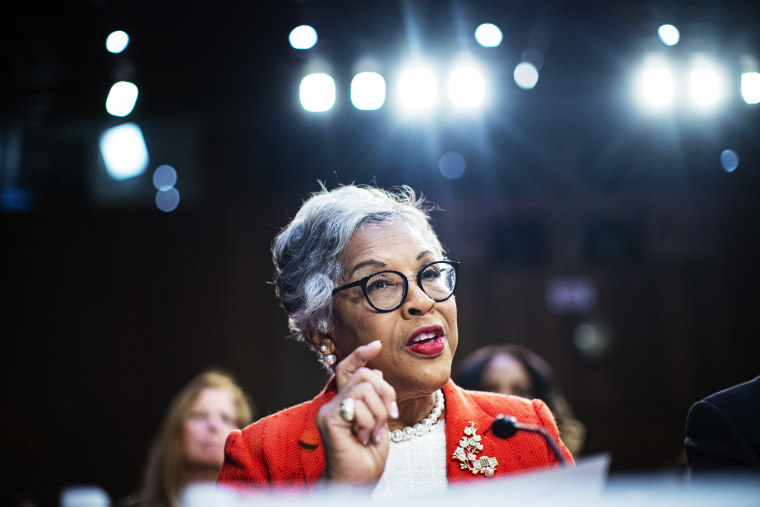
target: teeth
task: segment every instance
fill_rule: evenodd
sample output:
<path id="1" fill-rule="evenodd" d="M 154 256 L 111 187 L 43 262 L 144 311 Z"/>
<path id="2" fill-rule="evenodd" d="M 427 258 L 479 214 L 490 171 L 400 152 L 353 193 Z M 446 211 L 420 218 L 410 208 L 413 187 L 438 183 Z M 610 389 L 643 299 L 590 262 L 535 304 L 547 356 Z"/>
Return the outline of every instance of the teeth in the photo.
<path id="1" fill-rule="evenodd" d="M 429 332 L 427 333 L 422 333 L 416 336 L 413 340 L 414 343 L 430 339 L 434 339 L 437 335 L 433 332 Z"/>

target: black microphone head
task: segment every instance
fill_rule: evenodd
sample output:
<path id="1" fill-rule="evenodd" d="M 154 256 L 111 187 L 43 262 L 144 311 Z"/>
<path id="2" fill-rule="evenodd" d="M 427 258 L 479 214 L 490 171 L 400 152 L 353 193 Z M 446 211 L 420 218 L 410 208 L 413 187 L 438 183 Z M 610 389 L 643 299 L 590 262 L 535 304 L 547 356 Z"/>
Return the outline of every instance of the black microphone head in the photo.
<path id="1" fill-rule="evenodd" d="M 499 438 L 507 439 L 515 435 L 518 430 L 516 417 L 499 415 L 493 422 L 491 427 L 493 434 Z"/>

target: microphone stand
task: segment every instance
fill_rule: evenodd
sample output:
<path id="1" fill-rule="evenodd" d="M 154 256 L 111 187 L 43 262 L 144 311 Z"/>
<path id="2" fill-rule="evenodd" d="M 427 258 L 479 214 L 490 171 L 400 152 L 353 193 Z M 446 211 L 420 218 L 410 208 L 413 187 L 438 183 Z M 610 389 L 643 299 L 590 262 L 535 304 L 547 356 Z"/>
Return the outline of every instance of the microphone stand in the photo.
<path id="1" fill-rule="evenodd" d="M 552 437 L 542 428 L 538 426 L 523 424 L 519 423 L 515 417 L 509 416 L 499 415 L 493 422 L 491 427 L 493 434 L 499 438 L 506 439 L 510 438 L 515 435 L 518 431 L 524 431 L 538 434 L 542 436 L 563 468 L 567 466 L 567 461 L 562 454 L 558 446 Z"/>

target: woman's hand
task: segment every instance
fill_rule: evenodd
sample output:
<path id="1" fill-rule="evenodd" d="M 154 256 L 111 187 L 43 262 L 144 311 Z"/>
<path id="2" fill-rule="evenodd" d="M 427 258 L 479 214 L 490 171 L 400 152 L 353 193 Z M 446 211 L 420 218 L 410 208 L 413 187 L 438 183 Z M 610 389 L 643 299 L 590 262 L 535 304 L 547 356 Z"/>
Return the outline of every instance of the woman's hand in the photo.
<path id="1" fill-rule="evenodd" d="M 326 463 L 325 477 L 331 480 L 357 484 L 376 483 L 382 475 L 388 454 L 389 444 L 387 419 L 399 417 L 395 391 L 383 378 L 382 372 L 365 367 L 381 350 L 381 341 L 375 341 L 356 349 L 336 366 L 337 395 L 320 409 L 317 416 L 317 423 L 325 449 Z M 341 416 L 341 403 L 348 398 L 354 399 L 354 419 L 351 423 Z"/>

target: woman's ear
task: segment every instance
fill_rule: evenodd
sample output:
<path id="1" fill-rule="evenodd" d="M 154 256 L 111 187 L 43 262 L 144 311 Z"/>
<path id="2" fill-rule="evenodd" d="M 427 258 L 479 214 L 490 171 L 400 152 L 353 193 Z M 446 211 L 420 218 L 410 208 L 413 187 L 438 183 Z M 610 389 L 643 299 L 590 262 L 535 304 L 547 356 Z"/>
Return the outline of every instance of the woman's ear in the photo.
<path id="1" fill-rule="evenodd" d="M 332 366 L 336 363 L 337 359 L 335 352 L 335 346 L 333 341 L 329 335 L 315 330 L 313 330 L 308 333 L 307 337 L 308 339 L 321 356 L 322 363 L 328 367 Z"/>
<path id="2" fill-rule="evenodd" d="M 307 339 L 317 351 L 323 355 L 331 354 L 335 354 L 335 346 L 333 341 L 329 334 L 323 333 L 315 329 L 311 329 L 307 334 Z"/>

